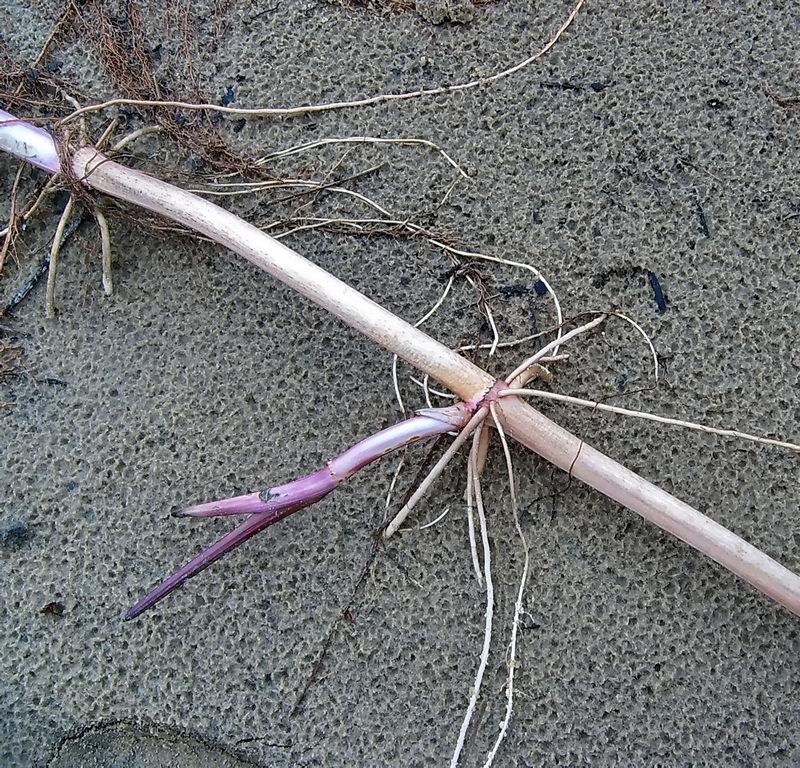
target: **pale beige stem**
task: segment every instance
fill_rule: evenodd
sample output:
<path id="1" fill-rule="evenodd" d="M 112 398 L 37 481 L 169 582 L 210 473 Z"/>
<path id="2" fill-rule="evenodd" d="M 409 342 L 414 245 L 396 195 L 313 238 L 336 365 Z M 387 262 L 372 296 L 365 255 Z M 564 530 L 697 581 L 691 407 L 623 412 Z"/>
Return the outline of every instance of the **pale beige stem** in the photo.
<path id="1" fill-rule="evenodd" d="M 251 225 L 207 200 L 104 158 L 89 147 L 74 154 L 74 171 L 93 188 L 176 221 L 236 252 L 328 310 L 353 327 L 446 386 L 464 400 L 476 400 L 492 386 L 495 378 L 470 362 Z M 700 550 L 795 613 L 800 614 L 800 578 L 739 537 L 682 502 L 592 448 L 516 397 L 505 397 L 498 408 L 508 434 L 559 467 Z"/>
<path id="2" fill-rule="evenodd" d="M 154 212 L 204 235 L 237 253 L 296 290 L 408 362 L 443 383 L 463 400 L 469 400 L 489 389 L 493 382 L 493 377 L 373 301 L 263 232 L 215 204 L 167 183 L 109 160 L 89 147 L 74 154 L 75 173 L 94 189 Z"/>

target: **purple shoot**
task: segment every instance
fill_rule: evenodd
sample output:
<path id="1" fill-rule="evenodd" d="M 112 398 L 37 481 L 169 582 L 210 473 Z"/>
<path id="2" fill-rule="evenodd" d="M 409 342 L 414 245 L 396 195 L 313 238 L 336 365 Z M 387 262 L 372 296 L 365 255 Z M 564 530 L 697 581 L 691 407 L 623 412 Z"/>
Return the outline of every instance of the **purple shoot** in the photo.
<path id="1" fill-rule="evenodd" d="M 170 576 L 138 602 L 126 613 L 125 620 L 133 619 L 162 599 L 188 579 L 196 575 L 221 557 L 264 529 L 297 511 L 317 502 L 362 468 L 395 450 L 421 440 L 462 428 L 470 418 L 470 407 L 461 403 L 447 408 L 423 410 L 417 415 L 378 432 L 359 442 L 326 464 L 324 468 L 292 482 L 267 489 L 261 492 L 194 506 L 179 512 L 179 516 L 205 517 L 219 515 L 249 515 L 247 520 Z"/>
<path id="2" fill-rule="evenodd" d="M 40 168 L 53 174 L 59 173 L 61 168 L 59 157 L 53 137 L 46 131 L 25 121 L 19 119 L 0 109 L 0 149 L 18 157 Z"/>

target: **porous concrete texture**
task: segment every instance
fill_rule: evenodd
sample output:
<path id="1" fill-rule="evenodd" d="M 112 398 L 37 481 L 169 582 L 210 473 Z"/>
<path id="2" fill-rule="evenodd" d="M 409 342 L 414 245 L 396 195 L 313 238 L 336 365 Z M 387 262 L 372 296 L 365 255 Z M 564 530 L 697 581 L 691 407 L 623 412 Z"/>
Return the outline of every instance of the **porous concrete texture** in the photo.
<path id="1" fill-rule="evenodd" d="M 412 520 L 417 525 L 451 508 L 444 523 L 391 541 L 349 604 L 380 522 L 393 464 L 368 469 L 333 496 L 262 534 L 133 623 L 121 622 L 126 607 L 230 525 L 175 520 L 171 507 L 264 487 L 311 470 L 349 444 L 397 418 L 387 353 L 221 248 L 112 220 L 116 294 L 101 294 L 98 237 L 87 221 L 61 258 L 56 321 L 45 321 L 43 285 L 2 322 L 2 341 L 22 345 L 27 375 L 2 379 L 0 425 L 0 691 L 0 765 L 143 765 L 227 765 L 424 766 L 448 764 L 472 683 L 483 632 L 483 595 L 471 572 L 462 504 L 463 462 L 449 472 Z M 797 97 L 800 5 L 780 2 L 591 2 L 546 58 L 487 89 L 282 120 L 222 121 L 221 130 L 250 154 L 331 136 L 419 137 L 441 144 L 470 174 L 440 207 L 453 171 L 435 152 L 411 148 L 353 149 L 333 171 L 342 178 L 384 161 L 382 169 L 351 184 L 403 217 L 411 215 L 467 246 L 539 265 L 560 295 L 567 315 L 615 305 L 652 334 L 665 366 L 662 385 L 647 393 L 647 351 L 621 322 L 577 345 L 552 386 L 562 392 L 595 398 L 626 388 L 625 406 L 799 440 L 800 151 Z M 800 621 L 691 549 L 517 448 L 514 453 L 532 570 L 520 643 L 515 714 L 497 765 L 791 766 L 800 764 Z M 232 86 L 238 105 L 293 105 L 459 82 L 502 69 L 537 50 L 567 16 L 572 4 L 508 0 L 475 8 L 468 23 L 432 25 L 423 16 L 302 0 L 226 3 L 227 23 L 216 25 L 211 2 L 193 7 L 200 85 L 216 101 Z M 545 404 L 543 410 L 603 450 L 749 539 L 794 570 L 800 570 L 797 455 L 719 438 Z M 305 232 L 286 239 L 291 246 L 410 320 L 423 314 L 441 292 L 449 261 L 421 241 Z M 510 514 L 501 454 L 495 445 L 485 481 L 499 603 L 490 666 L 462 765 L 481 765 L 503 714 L 506 647 L 521 559 Z M 4 45 L 19 61 L 32 62 L 57 13 L 37 1 L 5 0 L 0 11 Z M 56 47 L 60 76 L 96 98 L 113 93 L 93 52 L 68 39 Z M 479 327 L 470 291 L 459 282 L 454 298 L 426 328 L 449 344 L 473 338 Z M 55 221 L 58 200 L 31 230 L 0 286 L 4 303 L 32 271 Z M 553 321 L 546 298 L 500 295 L 493 301 L 504 335 Z M 323 178 L 345 154 L 335 147 L 279 167 Z M 155 3 L 144 14 L 151 48 L 169 47 Z M 170 143 L 144 143 L 142 167 L 166 168 Z M 266 225 L 273 213 L 241 199 L 230 203 L 249 220 Z M 523 273 L 489 270 L 490 289 L 529 282 Z M 3 216 L 17 165 L 0 157 Z M 668 294 L 668 311 L 659 313 L 648 278 L 652 271 Z M 417 446 L 399 488 L 409 488 L 427 450 Z M 521 359 L 519 350 L 487 364 L 500 375 Z M 411 403 L 422 403 L 413 385 L 403 387 Z M 341 204 L 325 198 L 313 210 Z"/>

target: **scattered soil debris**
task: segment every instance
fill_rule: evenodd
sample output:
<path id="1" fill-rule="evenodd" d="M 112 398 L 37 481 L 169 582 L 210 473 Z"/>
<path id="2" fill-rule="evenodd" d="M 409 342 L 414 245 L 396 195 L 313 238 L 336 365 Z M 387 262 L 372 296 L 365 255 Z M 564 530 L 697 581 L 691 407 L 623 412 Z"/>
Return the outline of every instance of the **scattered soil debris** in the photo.
<path id="1" fill-rule="evenodd" d="M 506 297 L 526 295 L 531 292 L 531 288 L 529 285 L 521 284 L 509 284 L 511 285 L 499 286 L 498 289 L 498 293 Z"/>
<path id="2" fill-rule="evenodd" d="M 766 95 L 782 108 L 791 111 L 800 110 L 800 97 L 791 95 L 789 96 L 783 96 L 769 90 L 766 90 Z"/>
<path id="3" fill-rule="evenodd" d="M 540 87 L 547 89 L 554 90 L 578 92 L 592 91 L 596 93 L 599 93 L 606 89 L 615 85 L 617 81 L 598 81 L 589 83 L 585 83 L 549 81 L 544 81 L 540 83 Z"/>
<path id="4" fill-rule="evenodd" d="M 611 279 L 624 279 L 627 286 L 634 277 L 642 276 L 646 277 L 653 294 L 657 307 L 658 313 L 664 313 L 667 309 L 669 300 L 663 288 L 657 275 L 652 271 L 640 266 L 635 266 L 631 267 L 614 267 L 597 274 L 594 278 L 593 283 L 596 288 L 600 289 L 604 288 Z"/>
<path id="5" fill-rule="evenodd" d="M 593 280 L 594 287 L 599 288 L 603 288 L 612 279 L 624 278 L 628 283 L 633 277 L 646 272 L 643 268 L 635 266 L 633 267 L 613 267 L 596 274 Z"/>
<path id="6" fill-rule="evenodd" d="M 65 610 L 65 605 L 59 601 L 51 601 L 44 606 L 39 612 L 45 615 L 51 615 L 59 618 L 64 616 Z"/>
<path id="7" fill-rule="evenodd" d="M 15 344 L 0 344 L 0 379 L 15 376 L 19 368 L 22 355 L 22 348 Z"/>
<path id="8" fill-rule="evenodd" d="M 547 294 L 548 290 L 543 281 L 539 280 L 534 282 L 525 284 L 511 284 L 498 287 L 498 293 L 506 297 L 529 295 L 533 293 L 540 297 Z"/>
<path id="9" fill-rule="evenodd" d="M 53 386 L 62 388 L 66 388 L 69 384 L 65 381 L 54 377 L 46 377 L 37 380 L 38 382 L 49 386 Z"/>

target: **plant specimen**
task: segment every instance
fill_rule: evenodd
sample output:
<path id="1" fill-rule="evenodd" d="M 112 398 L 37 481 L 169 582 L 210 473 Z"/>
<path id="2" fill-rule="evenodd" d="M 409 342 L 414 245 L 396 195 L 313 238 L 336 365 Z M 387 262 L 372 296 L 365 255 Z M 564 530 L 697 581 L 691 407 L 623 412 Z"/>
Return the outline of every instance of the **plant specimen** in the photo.
<path id="1" fill-rule="evenodd" d="M 236 498 L 189 507 L 182 516 L 245 515 L 244 523 L 164 582 L 129 611 L 128 618 L 133 618 L 228 551 L 278 520 L 321 499 L 354 472 L 390 452 L 421 439 L 452 432 L 458 435 L 417 491 L 385 529 L 386 536 L 393 534 L 457 451 L 471 440 L 467 488 L 467 512 L 475 571 L 486 591 L 485 634 L 476 679 L 453 757 L 457 764 L 476 704 L 488 659 L 494 607 L 491 556 L 480 476 L 490 433 L 497 433 L 502 445 L 511 487 L 511 510 L 526 559 L 515 605 L 506 715 L 486 763 L 491 763 L 508 728 L 512 710 L 515 645 L 528 571 L 528 546 L 519 523 L 509 436 L 549 461 L 698 549 L 794 612 L 800 614 L 800 579 L 780 564 L 712 520 L 608 458 L 539 413 L 521 397 L 558 398 L 563 402 L 736 436 L 797 451 L 797 445 L 727 430 L 719 430 L 530 388 L 533 377 L 547 375 L 547 365 L 561 358 L 573 340 L 615 318 L 615 312 L 601 312 L 572 323 L 572 331 L 560 316 L 553 340 L 510 372 L 500 375 L 485 371 L 289 249 L 285 245 L 218 206 L 190 192 L 122 165 L 95 146 L 70 143 L 8 113 L 0 113 L 0 147 L 51 173 L 66 176 L 76 197 L 86 188 L 150 212 L 220 243 L 310 298 L 452 392 L 459 401 L 448 408 L 427 409 L 354 445 L 319 471 L 298 480 Z M 310 107 L 264 110 L 240 110 L 179 102 L 120 99 L 77 109 L 62 125 L 73 125 L 91 110 L 122 104 L 236 112 L 247 115 L 290 115 L 370 104 L 393 98 L 411 98 L 426 94 L 420 91 Z M 72 202 L 66 206 L 53 242 L 48 277 L 47 303 L 49 314 L 54 314 L 58 255 L 62 234 L 74 209 Z M 103 234 L 104 288 L 112 290 L 110 240 L 105 215 L 98 210 L 98 223 Z M 414 229 L 414 223 L 391 221 L 387 211 L 376 210 L 376 222 Z M 349 137 L 347 141 L 381 141 L 367 137 Z M 580 7 L 580 2 L 561 30 L 570 24 Z M 443 93 L 459 87 L 447 87 L 426 93 Z M 463 87 L 492 82 L 490 77 Z"/>

